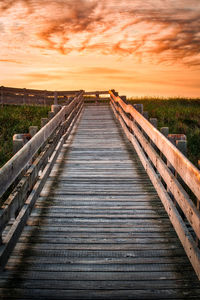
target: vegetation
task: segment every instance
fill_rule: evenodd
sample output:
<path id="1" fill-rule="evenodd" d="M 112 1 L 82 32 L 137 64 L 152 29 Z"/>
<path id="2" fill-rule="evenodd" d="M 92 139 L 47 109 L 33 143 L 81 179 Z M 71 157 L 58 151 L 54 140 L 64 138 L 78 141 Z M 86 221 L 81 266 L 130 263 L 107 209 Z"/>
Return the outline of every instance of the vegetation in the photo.
<path id="1" fill-rule="evenodd" d="M 12 138 L 14 134 L 19 133 L 28 133 L 29 126 L 40 126 L 40 121 L 42 117 L 47 117 L 48 112 L 50 107 L 28 106 L 5 105 L 0 107 L 0 168 L 13 156 L 12 150 L 13 146 L 12 145 Z"/>
<path id="2" fill-rule="evenodd" d="M 150 117 L 158 119 L 158 127 L 169 127 L 170 133 L 182 133 L 187 136 L 188 144 L 188 158 L 197 166 L 198 159 L 200 161 L 200 99 L 186 99 L 176 98 L 172 99 L 142 98 L 132 98 L 127 100 L 130 103 L 143 103 L 145 111 L 148 111 Z M 50 107 L 28 106 L 16 106 L 12 105 L 6 106 L 0 107 L 0 167 L 12 157 L 12 138 L 15 133 L 27 133 L 30 125 L 40 126 L 40 120 L 42 117 L 46 117 Z"/>
<path id="3" fill-rule="evenodd" d="M 187 135 L 188 147 L 188 159 L 194 163 L 197 166 L 200 159 L 200 99 L 182 99 L 180 98 L 164 99 L 148 98 L 134 99 L 132 98 L 127 101 L 133 103 L 143 103 L 145 111 L 148 111 L 149 117 L 158 119 L 158 127 L 169 127 L 169 133 L 179 133 Z"/>

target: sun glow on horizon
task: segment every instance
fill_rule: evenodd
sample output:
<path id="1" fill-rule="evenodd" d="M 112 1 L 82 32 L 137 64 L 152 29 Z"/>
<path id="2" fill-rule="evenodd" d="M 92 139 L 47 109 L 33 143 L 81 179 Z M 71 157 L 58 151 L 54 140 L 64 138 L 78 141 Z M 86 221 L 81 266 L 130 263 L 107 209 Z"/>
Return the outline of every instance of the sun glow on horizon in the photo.
<path id="1" fill-rule="evenodd" d="M 129 96 L 174 96 L 199 97 L 200 57 L 199 47 L 200 43 L 200 2 L 196 0 L 187 1 L 183 0 L 171 1 L 151 0 L 145 3 L 140 0 L 125 1 L 113 0 L 76 0 L 72 1 L 66 0 L 53 1 L 49 0 L 43 0 L 42 5 L 40 0 L 0 0 L 0 37 L 1 41 L 0 56 L 1 73 L 0 78 L 0 85 L 18 87 L 65 90 L 77 89 L 91 90 L 116 88 L 122 94 Z"/>

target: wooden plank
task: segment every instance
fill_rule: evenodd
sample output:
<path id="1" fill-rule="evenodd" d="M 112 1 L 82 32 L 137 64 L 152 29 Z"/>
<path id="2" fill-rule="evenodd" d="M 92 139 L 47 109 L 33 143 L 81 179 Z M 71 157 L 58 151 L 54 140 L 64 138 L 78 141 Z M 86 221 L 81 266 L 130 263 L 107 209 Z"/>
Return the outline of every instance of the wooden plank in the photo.
<path id="1" fill-rule="evenodd" d="M 198 299 L 200 286 L 196 276 L 169 220 L 161 207 L 161 202 L 148 177 L 129 142 L 122 138 L 121 130 L 115 124 L 111 114 L 106 116 L 106 124 L 96 121 L 105 109 L 86 106 L 77 130 L 71 134 L 71 139 L 63 146 L 62 151 L 44 188 L 45 196 L 39 197 L 29 219 L 4 271 L 0 273 L 0 295 L 7 299 L 43 299 L 78 299 L 116 299 L 179 299 L 188 298 Z M 90 152 L 95 153 L 97 157 L 103 154 L 104 160 L 90 160 Z M 110 127 L 114 128 L 115 134 L 100 134 L 107 131 Z M 129 159 L 124 160 L 119 157 L 123 152 L 129 155 Z M 92 128 L 92 135 L 88 130 L 88 138 L 86 132 L 87 128 Z M 81 149 L 85 154 L 81 158 Z M 109 155 L 113 149 L 113 158 Z M 99 135 L 95 138 L 95 130 Z"/>
<path id="2" fill-rule="evenodd" d="M 190 289 L 180 290 L 170 290 L 172 289 L 166 290 L 149 289 L 134 290 L 136 289 L 128 290 L 94 290 L 73 290 L 67 289 L 69 290 L 63 290 L 62 293 L 54 288 L 50 289 L 31 289 L 23 290 L 19 288 L 13 289 L 14 294 L 8 289 L 4 289 L 4 293 L 12 299 L 32 299 L 32 297 L 39 299 L 88 299 L 88 297 L 91 299 L 129 299 L 127 298 L 134 299 L 184 299 L 186 294 L 188 298 L 192 293 L 193 295 L 192 299 L 199 299 L 199 289 L 195 289 L 195 292 L 191 293 Z"/>
<path id="3" fill-rule="evenodd" d="M 161 289 L 165 290 L 172 289 L 177 289 L 181 290 L 184 289 L 188 289 L 189 287 L 188 281 L 184 280 L 156 280 L 152 281 L 142 280 L 125 280 L 127 281 L 119 280 L 115 280 L 117 281 L 111 280 L 108 281 L 104 280 L 88 280 L 90 281 L 82 280 L 83 281 L 77 280 L 66 280 L 48 279 L 40 280 L 35 279 L 30 279 L 25 283 L 21 283 L 21 288 L 34 289 L 41 288 L 47 289 L 51 289 L 56 286 L 57 290 L 61 290 L 66 289 L 66 285 L 69 289 L 82 290 L 95 290 L 93 289 L 102 290 L 116 290 L 132 289 L 136 290 L 141 289 L 145 290 L 148 289 Z M 10 288 L 18 288 L 19 283 L 16 279 L 10 284 Z M 190 281 L 190 285 L 195 288 L 195 283 Z M 5 281 L 0 279 L 0 284 L 3 285 Z M 182 286 L 182 289 L 179 288 Z"/>
<path id="4" fill-rule="evenodd" d="M 108 94 L 109 96 L 109 91 L 93 91 L 89 92 L 84 92 L 84 96 L 90 95 L 103 94 Z"/>

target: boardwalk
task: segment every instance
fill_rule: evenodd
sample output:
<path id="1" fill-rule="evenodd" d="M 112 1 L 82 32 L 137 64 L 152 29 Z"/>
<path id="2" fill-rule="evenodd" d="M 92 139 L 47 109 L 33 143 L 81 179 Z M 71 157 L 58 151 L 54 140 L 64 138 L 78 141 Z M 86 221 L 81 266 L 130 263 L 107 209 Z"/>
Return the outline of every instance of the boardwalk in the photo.
<path id="1" fill-rule="evenodd" d="M 77 126 L 63 147 L 52 172 L 45 185 L 17 244 L 6 266 L 5 271 L 0 273 L 0 291 L 1 299 L 200 299 L 200 284 L 186 255 L 156 192 L 131 145 L 123 134 L 108 105 L 102 106 L 87 105 L 84 109 Z"/>

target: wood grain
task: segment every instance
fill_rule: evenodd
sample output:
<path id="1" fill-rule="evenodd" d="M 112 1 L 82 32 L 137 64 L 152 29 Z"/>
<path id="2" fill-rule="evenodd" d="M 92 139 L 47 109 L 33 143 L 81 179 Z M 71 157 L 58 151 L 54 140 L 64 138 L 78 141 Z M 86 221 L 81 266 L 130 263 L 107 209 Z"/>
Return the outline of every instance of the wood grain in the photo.
<path id="1" fill-rule="evenodd" d="M 51 173 L 34 207 L 25 227 L 4 271 L 0 273 L 0 294 L 3 299 L 176 299 L 199 299 L 200 291 L 200 284 L 157 194 L 136 153 L 116 122 L 108 106 L 99 106 L 85 105 L 81 119 L 76 131 L 72 131 L 68 141 L 63 146 Z"/>

